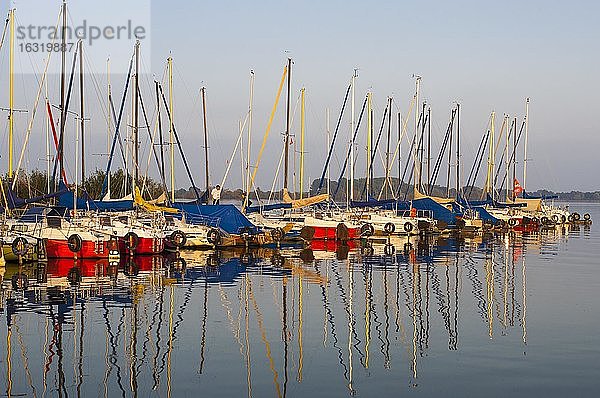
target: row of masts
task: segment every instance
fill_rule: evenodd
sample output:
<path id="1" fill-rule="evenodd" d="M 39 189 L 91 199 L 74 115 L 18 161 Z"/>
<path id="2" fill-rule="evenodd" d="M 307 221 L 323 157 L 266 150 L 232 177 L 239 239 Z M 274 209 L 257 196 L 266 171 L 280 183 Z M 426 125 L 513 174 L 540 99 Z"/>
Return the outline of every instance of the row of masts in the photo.
<path id="1" fill-rule="evenodd" d="M 431 196 L 435 173 L 431 175 L 431 109 L 423 103 L 421 112 L 415 112 L 413 142 L 411 147 L 413 166 L 413 187 Z M 67 6 L 64 1 L 60 12 L 62 18 L 61 37 L 63 48 L 61 52 L 60 103 L 60 131 L 57 147 L 57 158 L 60 176 L 64 176 L 64 138 L 73 75 L 67 86 L 66 71 L 66 40 Z M 140 125 L 139 115 L 140 95 L 140 44 L 138 40 L 135 45 L 133 82 L 131 140 L 133 144 L 132 155 L 132 192 L 140 181 L 139 135 Z M 402 115 L 397 113 L 398 139 L 395 151 L 391 146 L 393 98 L 389 96 L 384 116 L 384 122 L 387 115 L 387 142 L 385 152 L 385 180 L 382 195 L 395 198 L 401 193 L 392 187 L 391 178 L 392 163 L 398 158 L 399 184 L 405 181 L 400 174 L 400 158 L 399 151 L 404 133 Z M 348 202 L 355 200 L 356 166 L 356 135 L 360 122 L 356 123 L 355 88 L 358 70 L 354 69 L 350 82 L 351 104 L 349 151 L 349 161 L 346 198 Z M 457 195 L 461 189 L 460 166 L 460 104 L 457 103 L 452 113 L 449 131 L 447 196 L 450 196 L 450 185 L 453 138 L 455 143 L 455 185 Z M 9 119 L 9 145 L 8 178 L 13 179 L 14 89 L 14 8 L 9 11 L 10 44 Z M 75 59 L 79 55 L 79 81 L 80 101 L 78 135 L 81 154 L 81 182 L 85 181 L 86 172 L 84 78 L 83 43 L 79 41 L 73 64 L 74 71 Z M 366 161 L 366 191 L 368 199 L 372 192 L 374 168 L 374 148 L 380 141 L 374 142 L 373 94 L 368 92 L 365 99 L 367 108 Z M 170 161 L 171 165 L 170 180 L 171 201 L 175 202 L 175 143 L 173 85 L 173 60 L 170 56 L 167 61 L 169 96 L 168 104 Z M 291 97 L 292 59 L 288 57 L 285 77 L 287 82 L 286 121 L 284 140 L 284 153 L 283 190 L 289 191 L 289 156 L 291 120 Z M 246 160 L 245 187 L 246 206 L 252 188 L 255 173 L 251 173 L 250 161 L 254 83 L 254 73 L 251 72 L 247 130 L 248 134 Z M 493 192 L 495 157 L 498 144 L 493 144 L 495 137 L 495 113 L 491 118 L 488 170 L 484 192 Z M 209 175 L 208 135 L 206 105 L 206 88 L 201 87 L 203 116 L 205 173 L 205 194 L 208 195 L 210 186 Z M 305 89 L 301 88 L 300 199 L 304 196 Z M 527 114 L 525 120 L 525 151 L 523 165 L 523 187 L 526 187 L 528 123 Z M 421 76 L 414 76 L 416 81 L 412 107 L 419 108 Z M 161 152 L 161 176 L 165 178 L 162 133 L 160 142 Z M 107 63 L 109 104 L 111 104 L 110 59 Z M 108 117 L 108 133 L 112 135 L 114 113 Z M 329 113 L 327 109 L 327 140 L 330 145 Z M 329 185 L 330 177 L 329 164 L 327 164 L 327 193 L 331 192 Z M 508 154 L 509 136 L 507 132 L 505 150 Z M 509 170 L 508 155 L 506 155 L 506 174 Z M 424 174 L 424 163 L 426 167 L 426 184 L 423 184 Z M 517 178 L 513 164 L 513 180 Z M 514 122 L 513 137 L 516 133 L 516 122 Z M 425 140 L 427 144 L 427 154 L 425 157 Z M 107 192 L 110 198 L 110 180 Z M 514 152 L 516 149 L 516 139 L 514 139 Z M 160 125 L 160 114 L 157 121 Z M 106 178 L 110 179 L 109 171 Z"/>

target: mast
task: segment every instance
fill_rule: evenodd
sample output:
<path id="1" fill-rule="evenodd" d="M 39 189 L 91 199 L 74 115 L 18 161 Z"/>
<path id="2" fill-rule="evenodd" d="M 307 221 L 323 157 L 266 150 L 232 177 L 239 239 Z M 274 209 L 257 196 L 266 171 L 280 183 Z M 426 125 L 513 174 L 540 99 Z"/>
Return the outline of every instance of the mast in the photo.
<path id="1" fill-rule="evenodd" d="M 209 169 L 208 146 L 208 134 L 207 129 L 206 106 L 206 102 L 205 87 L 202 87 L 201 91 L 202 93 L 203 118 L 204 136 L 204 141 L 205 163 L 205 176 L 206 194 L 207 202 L 208 204 L 209 184 Z"/>
<path id="2" fill-rule="evenodd" d="M 460 189 L 460 105 L 461 104 L 457 103 L 456 114 L 457 119 L 456 138 L 456 196 L 458 197 Z"/>
<path id="3" fill-rule="evenodd" d="M 300 199 L 304 198 L 303 197 L 303 192 L 304 170 L 304 155 L 305 133 L 305 88 L 301 88 L 301 131 L 300 154 Z"/>
<path id="4" fill-rule="evenodd" d="M 505 167 L 506 171 L 506 177 L 507 181 L 506 188 L 506 200 L 508 201 L 510 198 L 509 193 L 510 195 L 510 186 L 508 182 L 510 170 L 509 150 L 510 146 L 510 137 L 512 130 L 512 125 L 507 131 L 506 140 L 505 153 L 506 159 L 506 163 Z M 504 124 L 508 126 L 509 124 L 509 115 L 505 115 L 504 120 Z M 513 183 L 514 185 L 514 181 L 513 179 Z"/>
<path id="5" fill-rule="evenodd" d="M 527 171 L 527 165 L 528 159 L 527 159 L 528 137 L 528 132 L 529 110 L 529 103 L 530 99 L 526 97 L 526 105 L 525 124 L 524 153 L 523 178 L 523 182 L 522 186 L 523 192 L 526 192 L 527 187 L 526 183 Z"/>
<path id="6" fill-rule="evenodd" d="M 327 148 L 331 147 L 330 146 L 330 113 L 329 108 L 326 108 L 326 123 L 327 143 Z M 330 169 L 328 164 L 327 166 L 327 188 L 326 186 L 328 198 L 330 194 Z"/>
<path id="7" fill-rule="evenodd" d="M 80 40 L 79 43 L 80 63 L 79 67 L 80 71 L 80 126 L 81 152 L 81 183 L 83 184 L 85 181 L 85 148 L 84 125 L 85 120 L 84 115 L 84 80 L 83 69 L 84 65 L 83 58 L 83 47 L 82 40 Z"/>
<path id="8" fill-rule="evenodd" d="M 289 151 L 290 129 L 290 110 L 291 88 L 291 71 L 292 59 L 288 57 L 288 65 L 287 88 L 287 97 L 286 120 L 285 142 L 284 147 L 284 185 L 283 187 L 286 192 L 288 189 L 288 182 L 289 160 Z"/>
<path id="9" fill-rule="evenodd" d="M 367 155 L 366 164 L 367 168 L 366 179 L 366 183 L 367 201 L 369 196 L 370 190 L 370 177 L 372 165 L 371 164 L 372 140 L 372 93 L 368 91 L 367 96 L 367 145 L 366 143 L 367 151 Z"/>
<path id="10" fill-rule="evenodd" d="M 171 202 L 173 203 L 175 200 L 175 185 L 174 162 L 174 144 L 173 121 L 173 90 L 172 67 L 172 57 L 168 57 L 168 61 L 169 94 L 169 127 L 170 139 L 169 143 L 170 147 L 171 169 Z"/>
<path id="11" fill-rule="evenodd" d="M 512 181 L 513 187 L 513 201 L 515 200 L 517 195 L 515 194 L 514 189 L 514 183 L 516 179 L 516 159 L 517 139 L 517 133 L 516 135 L 517 127 L 517 120 L 515 116 L 514 121 L 513 142 L 513 154 L 514 152 L 513 161 L 513 183 Z"/>
<path id="12" fill-rule="evenodd" d="M 132 133 L 133 141 L 133 165 L 134 169 L 133 178 L 133 193 L 135 190 L 135 186 L 137 185 L 139 176 L 139 127 L 139 55 L 140 41 L 137 39 L 135 46 L 135 70 L 134 93 L 133 97 L 134 101 L 133 108 L 133 129 Z"/>
<path id="13" fill-rule="evenodd" d="M 391 127 L 392 101 L 392 97 L 388 97 L 388 118 L 387 141 L 386 151 L 385 164 L 385 181 L 384 181 L 386 196 L 386 200 L 388 197 L 387 192 L 388 194 L 389 172 L 389 165 L 390 149 L 391 131 Z"/>
<path id="14" fill-rule="evenodd" d="M 431 180 L 431 170 L 430 166 L 431 160 L 431 106 L 429 106 L 428 109 L 428 114 L 427 118 L 428 124 L 427 149 L 427 157 L 426 161 L 427 165 L 427 181 L 428 183 L 427 192 L 430 196 L 431 194 L 431 190 L 432 188 L 430 184 Z"/>
<path id="15" fill-rule="evenodd" d="M 447 198 L 450 198 L 450 188 L 451 182 L 450 184 L 451 176 L 451 166 L 452 148 L 453 132 L 453 128 L 454 116 L 456 111 L 453 109 L 451 113 L 452 114 L 450 122 L 450 128 L 449 130 L 450 132 L 448 150 L 448 163 L 447 186 Z M 429 119 L 429 127 L 431 122 Z"/>
<path id="16" fill-rule="evenodd" d="M 354 149 L 354 135 L 355 113 L 355 80 L 357 76 L 357 69 L 355 68 L 353 72 L 352 78 L 351 107 L 351 119 L 350 138 L 351 136 L 350 145 L 350 188 L 349 199 L 350 201 L 354 200 Z"/>
<path id="17" fill-rule="evenodd" d="M 111 111 L 112 107 L 111 80 L 110 82 L 110 56 L 107 60 L 107 93 L 109 108 L 108 126 L 107 143 L 107 154 L 110 154 L 111 146 L 112 124 L 112 120 L 113 116 Z M 107 198 L 111 198 L 111 175 L 110 170 L 107 175 Z"/>
<path id="18" fill-rule="evenodd" d="M 66 57 L 66 35 L 67 13 L 67 5 L 66 1 L 63 1 L 62 9 L 61 48 L 61 123 L 61 127 L 58 153 L 60 165 L 60 176 L 64 176 L 64 138 L 63 140 L 66 116 L 65 103 L 65 79 Z"/>
<path id="19" fill-rule="evenodd" d="M 419 167 L 417 167 L 417 163 L 418 155 L 417 157 L 418 147 L 417 143 L 418 131 L 419 114 L 416 110 L 415 115 L 414 132 L 413 147 L 413 174 L 414 178 L 413 185 L 413 190 L 415 194 L 418 190 L 417 185 L 417 181 L 420 181 L 420 176 L 417 175 L 419 171 Z M 421 76 L 413 75 L 416 80 L 415 85 L 415 92 L 414 99 L 415 109 L 418 109 L 419 103 L 419 95 Z"/>
<path id="20" fill-rule="evenodd" d="M 251 143 L 252 120 L 254 85 L 255 75 L 253 69 L 250 72 L 250 93 L 248 113 L 248 126 L 247 159 L 246 188 L 246 194 L 243 208 L 246 208 L 248 204 L 251 187 L 250 161 Z"/>
<path id="21" fill-rule="evenodd" d="M 14 120 L 13 121 L 14 113 L 14 37 L 15 33 L 14 24 L 14 15 L 15 9 L 11 9 L 9 12 L 10 36 L 9 64 L 10 62 L 9 71 L 9 113 L 8 117 L 9 127 L 9 151 L 8 178 L 12 180 L 13 174 L 13 142 Z"/>
<path id="22" fill-rule="evenodd" d="M 496 112 L 492 111 L 491 116 L 491 120 L 489 141 L 490 145 L 488 157 L 488 169 L 486 183 L 486 193 L 491 194 L 493 200 L 494 197 L 493 186 L 494 162 L 494 155 L 495 157 L 494 148 L 495 122 L 495 113 Z"/>

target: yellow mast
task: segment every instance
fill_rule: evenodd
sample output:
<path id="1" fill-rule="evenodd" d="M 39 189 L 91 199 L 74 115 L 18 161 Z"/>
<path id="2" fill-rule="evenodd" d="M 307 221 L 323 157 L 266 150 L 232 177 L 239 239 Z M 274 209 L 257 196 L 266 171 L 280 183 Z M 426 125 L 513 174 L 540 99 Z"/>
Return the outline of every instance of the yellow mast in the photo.
<path id="1" fill-rule="evenodd" d="M 285 79 L 287 75 L 288 69 L 286 65 L 283 73 L 278 89 L 275 100 L 268 122 L 265 134 L 261 145 L 253 172 L 251 177 L 249 186 L 253 186 L 255 178 L 260 162 L 266 143 L 272 124 L 273 120 L 277 107 L 278 103 Z"/>
<path id="2" fill-rule="evenodd" d="M 304 198 L 303 197 L 303 189 L 304 167 L 304 145 L 305 139 L 304 141 L 305 135 L 305 88 L 301 88 L 301 133 L 300 156 L 300 199 Z"/>
<path id="3" fill-rule="evenodd" d="M 173 110 L 173 90 L 172 67 L 172 57 L 169 57 L 167 61 L 168 61 L 168 68 L 169 90 L 169 109 L 170 117 L 169 122 L 170 144 L 171 170 L 171 202 L 175 202 L 175 186 L 174 163 L 174 142 L 173 121 L 174 117 Z"/>
<path id="4" fill-rule="evenodd" d="M 9 11 L 10 34 L 9 67 L 9 113 L 8 117 L 9 127 L 9 151 L 8 178 L 12 180 L 13 174 L 13 138 L 14 122 L 13 118 L 14 106 L 14 34 L 14 8 Z"/>

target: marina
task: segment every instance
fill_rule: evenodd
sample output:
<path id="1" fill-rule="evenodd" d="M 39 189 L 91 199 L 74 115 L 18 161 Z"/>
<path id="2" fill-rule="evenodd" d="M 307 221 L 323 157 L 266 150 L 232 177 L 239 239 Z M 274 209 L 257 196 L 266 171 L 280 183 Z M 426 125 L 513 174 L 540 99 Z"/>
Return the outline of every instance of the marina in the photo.
<path id="1" fill-rule="evenodd" d="M 272 56 L 231 57 L 225 46 L 211 53 L 212 38 L 185 50 L 174 36 L 184 25 L 172 19 L 166 30 L 160 10 L 173 18 L 173 10 L 136 2 L 103 8 L 60 1 L 52 6 L 53 26 L 28 4 L 20 8 L 11 0 L 0 40 L 0 110 L 7 115 L 0 146 L 0 312 L 0 387 L 6 396 L 309 396 L 595 396 L 600 389 L 597 294 L 598 282 L 600 191 L 582 192 L 579 187 L 596 189 L 594 135 L 581 121 L 587 105 L 581 100 L 575 112 L 563 99 L 564 117 L 554 120 L 558 107 L 547 98 L 567 98 L 544 90 L 558 78 L 537 82 L 534 70 L 508 63 L 495 70 L 519 70 L 526 78 L 456 81 L 449 71 L 440 80 L 435 64 L 402 54 L 402 68 L 412 64 L 423 74 L 377 68 L 376 57 L 364 58 L 364 67 L 348 66 L 347 50 L 336 50 L 341 60 L 316 62 L 318 51 L 284 51 Z M 460 46 L 439 64 L 461 63 L 464 72 L 490 73 L 465 66 L 465 59 L 486 53 L 480 49 L 460 58 Z M 303 49 L 307 44 L 279 31 L 268 38 L 287 38 Z M 203 14 L 193 25 L 215 24 Z M 297 29 L 314 40 L 318 29 Z M 224 32 L 215 42 L 232 40 Z M 222 17 L 220 5 L 208 7 Z M 298 24 L 298 14 L 284 17 Z M 388 48 L 386 58 L 400 57 Z M 177 20 L 190 20 L 179 10 Z"/>
<path id="2" fill-rule="evenodd" d="M 598 273 L 594 258 L 600 239 L 594 227 L 570 226 L 512 237 L 507 235 L 484 238 L 437 238 L 427 242 L 417 242 L 409 252 L 385 256 L 383 245 L 375 245 L 373 253 L 364 254 L 360 248 L 336 247 L 298 250 L 254 249 L 182 251 L 178 260 L 168 256 L 132 257 L 132 261 L 112 264 L 104 260 L 52 260 L 24 265 L 9 264 L 3 269 L 1 299 L 5 327 L 1 327 L 3 388 L 9 396 L 36 395 L 119 395 L 178 396 L 194 394 L 199 389 L 211 396 L 299 396 L 318 389 L 321 396 L 370 396 L 393 391 L 421 396 L 444 393 L 449 387 L 459 395 L 473 395 L 492 388 L 494 395 L 543 393 L 548 396 L 592 396 L 597 389 L 598 369 L 594 364 L 598 354 L 598 310 L 586 297 L 598 289 Z M 26 275 L 28 282 L 15 285 L 16 274 Z M 595 216 L 600 215 L 599 205 L 588 205 Z"/>

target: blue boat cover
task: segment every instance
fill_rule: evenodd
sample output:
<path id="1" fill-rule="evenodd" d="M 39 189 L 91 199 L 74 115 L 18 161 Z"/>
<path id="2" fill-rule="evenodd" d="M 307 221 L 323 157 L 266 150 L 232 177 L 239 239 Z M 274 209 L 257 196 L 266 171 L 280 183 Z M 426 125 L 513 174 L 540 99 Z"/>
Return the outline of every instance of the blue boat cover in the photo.
<path id="1" fill-rule="evenodd" d="M 226 232 L 232 234 L 237 234 L 241 233 L 243 229 L 247 229 L 251 233 L 258 233 L 259 229 L 253 224 L 242 214 L 238 208 L 231 204 L 221 205 L 204 205 L 200 204 L 196 201 L 190 202 L 174 202 L 171 207 L 178 209 L 185 215 L 190 215 L 192 220 L 194 216 L 201 216 L 212 221 L 211 224 L 218 226 Z"/>
<path id="2" fill-rule="evenodd" d="M 87 194 L 85 198 L 77 198 L 77 208 L 93 211 L 102 211 L 111 212 L 132 210 L 134 207 L 133 200 L 112 200 L 108 201 L 94 200 L 87 198 Z M 74 196 L 72 191 L 67 191 L 59 195 L 58 201 L 60 205 L 70 209 L 74 209 Z"/>
<path id="3" fill-rule="evenodd" d="M 442 221 L 449 225 L 455 225 L 457 219 L 463 216 L 459 206 L 453 205 L 452 211 L 436 202 L 430 198 L 421 198 L 411 201 L 397 201 L 391 200 L 360 202 L 352 202 L 351 207 L 377 207 L 385 209 L 398 210 L 410 210 L 412 203 L 412 207 L 418 210 L 430 211 L 432 213 L 434 220 Z"/>

